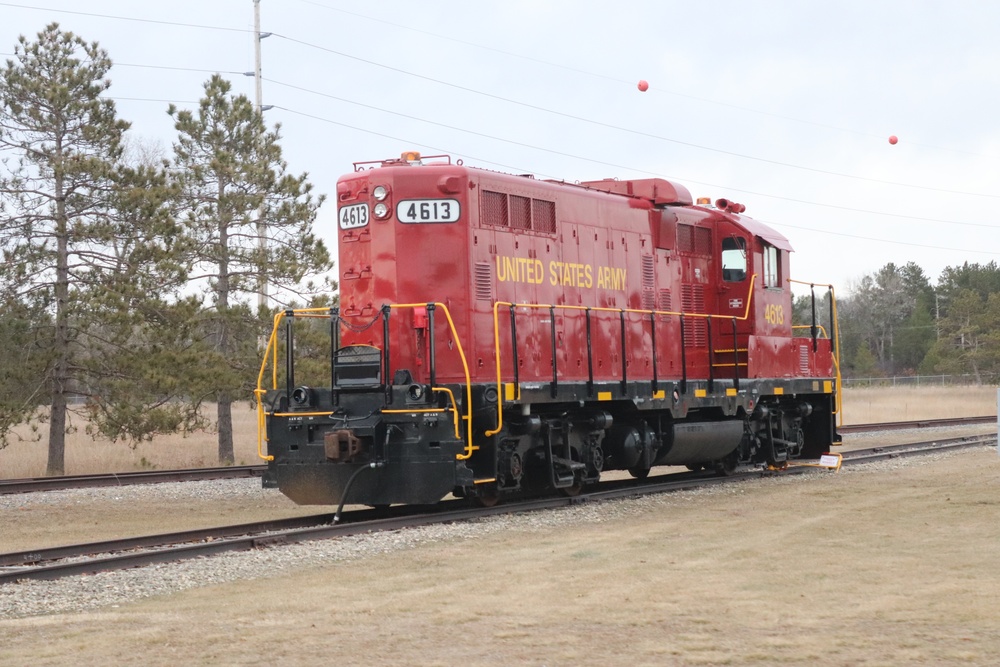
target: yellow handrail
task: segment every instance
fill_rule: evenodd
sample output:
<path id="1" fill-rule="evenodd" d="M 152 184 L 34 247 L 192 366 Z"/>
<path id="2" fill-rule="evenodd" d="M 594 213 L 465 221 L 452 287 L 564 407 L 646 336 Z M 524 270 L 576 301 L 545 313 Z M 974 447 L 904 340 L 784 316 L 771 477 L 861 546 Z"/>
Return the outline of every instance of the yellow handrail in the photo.
<path id="1" fill-rule="evenodd" d="M 467 422 L 467 440 L 465 452 L 456 456 L 457 460 L 465 460 L 471 458 L 473 452 L 480 448 L 473 443 L 472 412 L 472 401 L 471 378 L 467 360 L 451 315 L 449 310 L 445 304 L 440 302 L 436 302 L 432 304 L 443 310 L 448 321 L 450 331 L 453 337 L 457 351 L 462 362 L 466 383 L 467 415 L 462 416 Z M 389 304 L 390 309 L 426 307 L 430 303 L 412 303 L 410 304 Z M 456 414 L 458 408 L 455 403 Z M 452 396 L 453 404 L 455 398 Z"/>
<path id="2" fill-rule="evenodd" d="M 833 357 L 835 368 L 835 376 L 836 388 L 834 402 L 834 409 L 833 414 L 838 417 L 837 422 L 839 426 L 843 426 L 843 416 L 841 410 L 841 403 L 842 381 L 841 369 L 839 361 L 840 355 L 840 337 L 837 336 L 832 338 L 834 344 Z M 793 283 L 805 285 L 812 287 L 821 287 L 829 289 L 831 299 L 832 317 L 831 327 L 836 330 L 836 324 L 838 320 L 837 307 L 837 303 L 835 295 L 835 287 L 831 284 L 816 284 L 798 280 L 788 279 L 788 283 Z"/>
<path id="3" fill-rule="evenodd" d="M 330 307 L 296 309 L 276 313 L 273 319 L 273 327 L 263 357 L 254 392 L 257 401 L 258 423 L 258 457 L 267 461 L 275 460 L 273 456 L 263 454 L 263 445 L 266 440 L 266 413 L 263 406 L 263 399 L 267 390 L 262 387 L 269 359 L 272 359 L 272 389 L 277 389 L 277 354 L 278 350 L 277 335 L 280 324 L 289 311 L 293 316 L 314 317 L 321 317 L 320 313 L 330 313 Z M 450 312 L 445 304 L 436 301 L 435 306 L 441 308 L 444 312 L 464 369 L 468 414 L 461 417 L 467 421 L 467 441 L 464 452 L 456 456 L 459 460 L 468 459 L 479 447 L 473 443 L 471 376 L 466 358 Z M 446 392 L 449 396 L 453 407 L 456 438 L 461 439 L 459 424 L 458 406 L 453 393 L 450 389 L 442 387 L 432 387 L 432 391 Z M 390 309 L 426 307 L 428 303 L 390 304 Z M 276 416 L 310 416 L 329 415 L 329 411 L 320 413 L 272 413 Z M 383 410 L 383 412 L 445 412 L 448 408 L 428 410 Z"/>
<path id="4" fill-rule="evenodd" d="M 752 274 L 749 286 L 744 315 L 735 317 L 724 315 L 701 313 L 689 313 L 669 311 L 633 309 L 625 308 L 592 307 L 565 305 L 515 303 L 503 301 L 495 301 L 493 309 L 495 349 L 495 355 L 497 374 L 498 413 L 496 428 L 487 430 L 484 434 L 487 438 L 501 432 L 503 425 L 503 404 L 501 358 L 499 330 L 499 307 L 544 309 L 608 312 L 650 315 L 659 315 L 693 317 L 705 319 L 716 319 L 744 321 L 749 318 L 750 308 L 756 274 Z"/>
<path id="5" fill-rule="evenodd" d="M 272 329 L 263 356 L 256 387 L 253 392 L 257 403 L 258 430 L 257 445 L 257 457 L 266 461 L 274 461 L 274 456 L 263 454 L 263 445 L 266 440 L 266 413 L 263 406 L 263 399 L 267 390 L 262 387 L 269 359 L 272 358 L 272 388 L 277 388 L 277 335 L 278 329 L 287 311 L 280 311 L 274 315 Z M 291 311 L 295 316 L 320 317 L 319 313 L 330 313 L 330 307 L 317 308 L 295 309 Z M 320 413 L 325 415 L 330 413 Z"/>
<path id="6" fill-rule="evenodd" d="M 830 339 L 830 338 L 824 327 L 821 325 L 816 325 L 816 328 L 822 333 L 822 337 L 826 339 Z M 812 329 L 812 325 L 793 325 L 792 328 L 793 330 L 800 329 Z"/>
<path id="7" fill-rule="evenodd" d="M 453 392 L 448 387 L 432 387 L 432 391 L 448 393 L 452 407 L 424 409 L 384 409 L 380 411 L 383 413 L 399 414 L 414 413 L 441 413 L 449 411 L 453 413 L 453 417 L 456 439 L 462 439 L 459 423 L 459 415 Z"/>

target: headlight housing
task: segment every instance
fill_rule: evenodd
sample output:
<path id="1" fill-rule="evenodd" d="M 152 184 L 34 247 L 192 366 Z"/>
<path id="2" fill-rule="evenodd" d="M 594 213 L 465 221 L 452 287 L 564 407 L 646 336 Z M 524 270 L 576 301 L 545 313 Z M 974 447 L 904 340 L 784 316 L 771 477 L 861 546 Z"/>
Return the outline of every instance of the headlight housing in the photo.
<path id="1" fill-rule="evenodd" d="M 373 189 L 372 194 L 375 200 L 380 202 L 385 200 L 388 195 L 388 190 L 385 186 L 379 185 Z"/>

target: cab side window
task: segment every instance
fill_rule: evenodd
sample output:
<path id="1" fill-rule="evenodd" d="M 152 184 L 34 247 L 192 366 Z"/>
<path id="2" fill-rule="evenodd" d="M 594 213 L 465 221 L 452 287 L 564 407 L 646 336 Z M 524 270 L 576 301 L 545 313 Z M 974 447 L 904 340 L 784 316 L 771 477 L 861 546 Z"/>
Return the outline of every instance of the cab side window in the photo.
<path id="1" fill-rule="evenodd" d="M 731 236 L 722 239 L 722 277 L 725 282 L 740 282 L 745 280 L 747 272 L 747 263 L 746 240 L 740 237 Z"/>
<path id="2" fill-rule="evenodd" d="M 781 288 L 781 279 L 780 252 L 778 248 L 766 243 L 762 243 L 764 264 L 763 271 L 763 281 L 764 287 L 771 288 Z"/>

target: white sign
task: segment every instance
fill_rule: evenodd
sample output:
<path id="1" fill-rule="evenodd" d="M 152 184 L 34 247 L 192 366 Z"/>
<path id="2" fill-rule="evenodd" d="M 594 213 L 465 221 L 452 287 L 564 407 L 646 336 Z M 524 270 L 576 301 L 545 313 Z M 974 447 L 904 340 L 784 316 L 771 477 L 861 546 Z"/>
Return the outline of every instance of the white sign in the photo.
<path id="1" fill-rule="evenodd" d="M 345 230 L 363 227 L 368 225 L 369 221 L 369 211 L 368 204 L 363 203 L 351 205 L 341 207 L 338 218 L 340 228 Z"/>
<path id="2" fill-rule="evenodd" d="M 455 199 L 428 199 L 424 200 L 401 200 L 396 207 L 396 215 L 400 222 L 421 224 L 426 223 L 447 223 L 456 222 L 460 216 L 460 202 Z"/>

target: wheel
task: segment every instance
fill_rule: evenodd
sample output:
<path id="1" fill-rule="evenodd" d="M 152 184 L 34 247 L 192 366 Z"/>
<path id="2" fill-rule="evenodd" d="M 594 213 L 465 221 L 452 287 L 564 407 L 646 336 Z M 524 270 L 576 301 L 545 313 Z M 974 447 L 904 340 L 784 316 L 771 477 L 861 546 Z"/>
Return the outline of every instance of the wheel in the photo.
<path id="1" fill-rule="evenodd" d="M 713 466 L 718 476 L 729 476 L 736 472 L 739 461 L 736 452 L 718 461 L 714 462 Z"/>
<path id="2" fill-rule="evenodd" d="M 499 495 L 496 491 L 492 491 L 474 497 L 474 503 L 481 507 L 494 507 L 499 501 Z"/>
<path id="3" fill-rule="evenodd" d="M 572 486 L 560 488 L 559 490 L 562 495 L 569 497 L 575 497 L 581 494 L 583 488 L 583 484 L 578 482 L 573 484 Z"/>

